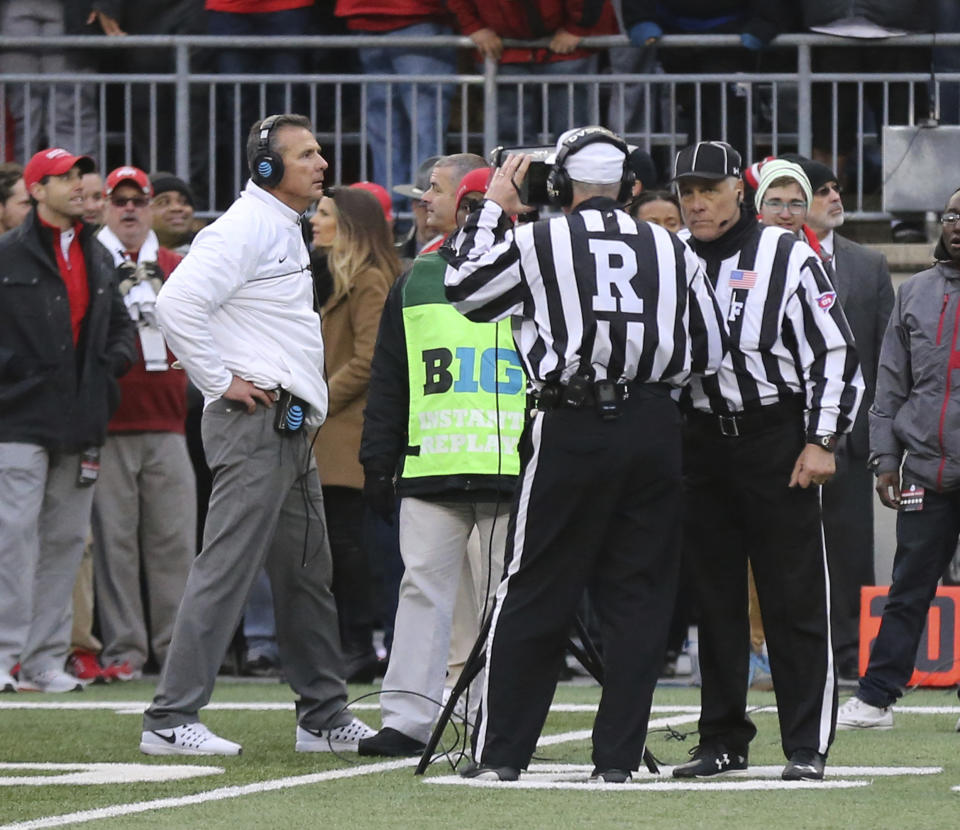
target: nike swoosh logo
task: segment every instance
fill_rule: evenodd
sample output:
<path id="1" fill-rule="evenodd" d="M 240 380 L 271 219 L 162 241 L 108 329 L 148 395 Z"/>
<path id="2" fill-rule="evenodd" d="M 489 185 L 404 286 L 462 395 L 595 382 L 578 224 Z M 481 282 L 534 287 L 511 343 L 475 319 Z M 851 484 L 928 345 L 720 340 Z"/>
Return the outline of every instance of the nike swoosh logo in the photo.
<path id="1" fill-rule="evenodd" d="M 283 263 L 287 258 L 287 254 L 279 258 L 279 263 Z"/>
<path id="2" fill-rule="evenodd" d="M 166 742 L 173 745 L 176 741 L 176 737 L 174 733 L 171 733 L 169 736 L 165 735 L 158 731 L 152 730 L 153 733 L 162 739 Z"/>

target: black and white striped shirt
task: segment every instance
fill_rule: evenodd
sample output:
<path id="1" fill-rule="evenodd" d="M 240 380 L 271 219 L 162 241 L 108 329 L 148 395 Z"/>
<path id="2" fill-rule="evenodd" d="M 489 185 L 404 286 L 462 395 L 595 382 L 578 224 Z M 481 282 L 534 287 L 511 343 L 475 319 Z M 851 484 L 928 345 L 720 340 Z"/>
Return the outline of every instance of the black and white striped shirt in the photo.
<path id="1" fill-rule="evenodd" d="M 803 396 L 808 436 L 837 434 L 849 431 L 859 406 L 864 386 L 853 338 L 834 288 L 817 254 L 804 242 L 783 228 L 759 226 L 753 217 L 745 215 L 729 233 L 735 243 L 735 250 L 689 239 L 703 264 L 725 316 L 730 339 L 730 351 L 715 376 L 694 379 L 682 395 L 682 403 L 702 411 L 725 414 L 748 410 Z"/>
<path id="2" fill-rule="evenodd" d="M 546 382 L 566 382 L 577 373 L 594 380 L 664 382 L 680 387 L 691 373 L 706 374 L 717 370 L 725 350 L 722 315 L 695 256 L 679 239 L 658 226 L 634 220 L 611 199 L 594 196 L 568 215 L 508 228 L 501 207 L 488 199 L 442 253 L 449 263 L 445 278 L 448 299 L 472 321 L 492 321 L 513 317 L 513 335 L 531 383 L 537 390 Z"/>

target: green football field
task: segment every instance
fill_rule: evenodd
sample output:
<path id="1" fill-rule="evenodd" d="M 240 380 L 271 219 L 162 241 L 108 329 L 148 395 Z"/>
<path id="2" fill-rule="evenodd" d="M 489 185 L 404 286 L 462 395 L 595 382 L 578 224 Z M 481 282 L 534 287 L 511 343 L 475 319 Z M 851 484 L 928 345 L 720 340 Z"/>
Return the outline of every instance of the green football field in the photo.
<path id="1" fill-rule="evenodd" d="M 751 770 L 714 780 L 687 782 L 641 774 L 629 785 L 590 785 L 589 731 L 600 689 L 591 685 L 561 684 L 532 770 L 514 784 L 466 783 L 451 773 L 450 759 L 441 757 L 421 779 L 413 775 L 413 762 L 295 753 L 292 695 L 286 685 L 221 678 L 203 721 L 217 733 L 243 743 L 244 753 L 236 758 L 150 758 L 139 753 L 140 715 L 154 688 L 150 681 L 96 687 L 71 695 L 2 695 L 0 704 L 0 829 L 53 827 L 154 828 L 385 828 L 444 828 L 691 828 L 956 828 L 960 823 L 960 736 L 953 729 L 960 711 L 954 691 L 920 690 L 906 696 L 896 714 L 895 729 L 884 732 L 841 732 L 832 748 L 824 783 L 784 783 L 778 777 L 784 761 L 779 745 L 772 693 L 750 693 L 759 733 L 751 748 Z M 697 688 L 662 686 L 657 691 L 648 747 L 666 765 L 681 763 L 696 740 Z M 351 686 L 356 712 L 373 726 L 380 722 L 374 686 Z M 452 748 L 457 736 L 450 728 L 446 744 Z"/>

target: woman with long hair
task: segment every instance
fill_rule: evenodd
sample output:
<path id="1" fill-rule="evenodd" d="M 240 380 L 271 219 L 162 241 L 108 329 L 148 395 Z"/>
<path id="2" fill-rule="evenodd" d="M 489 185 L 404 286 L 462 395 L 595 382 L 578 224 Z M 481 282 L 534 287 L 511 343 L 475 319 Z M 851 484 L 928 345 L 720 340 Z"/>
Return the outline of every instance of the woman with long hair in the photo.
<path id="1" fill-rule="evenodd" d="M 358 458 L 372 355 L 385 299 L 401 268 L 381 206 L 372 194 L 362 189 L 338 188 L 322 199 L 311 222 L 314 248 L 325 249 L 330 279 L 329 296 L 324 299 L 321 314 L 329 395 L 328 416 L 316 439 L 315 453 L 322 486 L 334 565 L 333 590 L 337 601 L 347 680 L 372 681 L 378 665 L 372 639 L 373 623 L 372 576 L 363 540 L 364 511 L 361 495 L 364 475 Z"/>

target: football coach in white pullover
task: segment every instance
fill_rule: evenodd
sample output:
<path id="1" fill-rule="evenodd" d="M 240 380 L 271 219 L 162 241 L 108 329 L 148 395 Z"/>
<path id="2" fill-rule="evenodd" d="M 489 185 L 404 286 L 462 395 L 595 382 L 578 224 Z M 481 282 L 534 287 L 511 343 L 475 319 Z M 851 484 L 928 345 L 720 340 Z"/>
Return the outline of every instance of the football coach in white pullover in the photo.
<path id="1" fill-rule="evenodd" d="M 214 480 L 201 553 L 192 567 L 155 697 L 145 714 L 140 748 L 145 754 L 237 755 L 241 745 L 215 735 L 198 721 L 198 710 L 209 702 L 217 673 L 244 608 L 256 574 L 265 563 L 273 589 L 280 654 L 287 678 L 297 695 L 296 751 L 355 750 L 358 739 L 375 734 L 347 711 L 336 610 L 330 587 L 332 570 L 319 481 L 310 448 L 311 428 L 321 426 L 327 411 L 323 348 L 308 255 L 300 225 L 301 214 L 322 195 L 326 164 L 307 117 L 286 114 L 269 117 L 253 125 L 246 146 L 252 180 L 227 212 L 197 236 L 190 251 L 158 295 L 157 314 L 168 344 L 205 398 L 201 437 Z M 274 420 L 289 394 L 300 407 L 279 432 Z"/>

